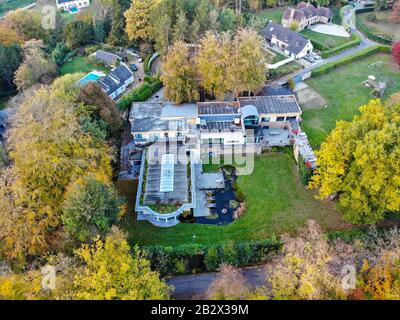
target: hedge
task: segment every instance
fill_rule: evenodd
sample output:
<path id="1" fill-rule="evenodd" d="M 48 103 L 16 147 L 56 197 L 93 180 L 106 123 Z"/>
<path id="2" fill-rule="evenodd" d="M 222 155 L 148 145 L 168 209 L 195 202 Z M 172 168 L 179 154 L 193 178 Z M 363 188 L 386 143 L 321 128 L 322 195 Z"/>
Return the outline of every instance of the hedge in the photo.
<path id="1" fill-rule="evenodd" d="M 328 63 L 318 67 L 313 70 L 311 76 L 316 77 L 327 73 L 338 67 L 345 65 L 360 59 L 374 54 L 380 52 L 390 53 L 390 47 L 377 45 L 362 50 L 358 52 L 351 54 L 336 61 Z"/>
<path id="2" fill-rule="evenodd" d="M 149 62 L 152 56 L 150 53 L 146 58 L 143 63 L 144 71 L 145 74 L 151 74 L 151 72 Z"/>
<path id="3" fill-rule="evenodd" d="M 162 275 L 175 274 L 183 274 L 196 273 L 208 271 L 216 271 L 221 263 L 239 266 L 253 265 L 259 263 L 265 262 L 269 257 L 271 252 L 278 250 L 281 246 L 281 242 L 279 240 L 272 238 L 273 239 L 262 241 L 237 242 L 231 241 L 217 245 L 186 244 L 182 245 L 165 247 L 163 246 L 153 246 L 143 247 L 146 256 L 151 262 L 153 269 L 159 271 Z"/>
<path id="4" fill-rule="evenodd" d="M 157 76 L 153 77 L 145 77 L 144 82 L 141 86 L 133 90 L 125 95 L 119 99 L 117 103 L 117 107 L 122 111 L 128 109 L 133 102 L 145 101 L 161 88 L 162 83 Z"/>
<path id="5" fill-rule="evenodd" d="M 361 38 L 357 35 L 355 35 L 355 39 L 344 44 L 326 51 L 322 52 L 321 55 L 322 58 L 326 58 L 337 54 L 341 52 L 349 49 L 355 47 L 359 46 L 361 42 Z"/>
<path id="6" fill-rule="evenodd" d="M 370 39 L 382 44 L 387 45 L 391 45 L 393 44 L 393 40 L 378 36 L 372 33 L 356 18 L 356 25 L 357 29 L 367 36 Z M 374 10 L 374 8 L 369 7 L 371 8 L 364 8 L 358 9 L 356 10 L 356 14 L 375 11 Z"/>
<path id="7" fill-rule="evenodd" d="M 317 41 L 309 39 L 314 48 L 320 51 L 326 51 L 330 49 L 329 47 Z"/>

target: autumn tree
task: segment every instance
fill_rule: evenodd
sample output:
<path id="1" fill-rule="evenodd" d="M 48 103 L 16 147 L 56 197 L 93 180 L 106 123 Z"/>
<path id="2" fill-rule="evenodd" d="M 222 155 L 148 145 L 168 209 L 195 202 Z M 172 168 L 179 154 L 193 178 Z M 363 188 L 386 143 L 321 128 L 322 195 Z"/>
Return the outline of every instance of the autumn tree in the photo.
<path id="1" fill-rule="evenodd" d="M 93 173 L 106 179 L 111 178 L 111 152 L 104 140 L 93 136 L 91 131 L 83 127 L 79 115 L 84 106 L 75 101 L 78 88 L 74 85 L 82 74 L 64 76 L 56 80 L 51 87 L 46 87 L 35 90 L 28 91 L 20 105 L 9 133 L 10 157 L 14 165 L 0 181 L 0 237 L 2 241 L 1 251 L 8 260 L 15 260 L 23 263 L 26 256 L 31 256 L 40 254 L 47 250 L 57 248 L 62 240 L 63 232 L 61 222 L 62 206 L 67 186 L 84 175 Z"/>
<path id="2" fill-rule="evenodd" d="M 41 40 L 46 43 L 49 39 L 49 32 L 43 28 L 42 23 L 42 18 L 39 12 L 34 10 L 25 10 L 21 11 L 14 11 L 8 14 L 5 19 L 7 24 L 9 23 L 12 29 L 16 31 L 19 37 L 26 41 L 33 39 Z"/>
<path id="3" fill-rule="evenodd" d="M 227 77 L 231 91 L 238 95 L 245 91 L 249 93 L 258 91 L 264 84 L 266 80 L 267 65 L 264 40 L 254 30 L 248 29 L 240 29 L 235 36 L 232 45 L 231 55 L 229 58 L 231 62 L 227 69 Z"/>
<path id="4" fill-rule="evenodd" d="M 213 94 L 219 99 L 223 99 L 229 88 L 229 84 L 227 80 L 227 69 L 230 62 L 231 42 L 231 36 L 227 33 L 220 35 L 209 30 L 200 42 L 200 49 L 197 56 L 197 67 L 201 80 L 201 84 L 204 89 L 208 91 L 208 93 Z"/>
<path id="5" fill-rule="evenodd" d="M 113 300 L 116 299 L 128 300 L 161 299 L 167 299 L 169 296 L 169 287 L 159 278 L 159 274 L 150 269 L 150 262 L 145 258 L 143 253 L 138 247 L 130 248 L 124 234 L 114 227 L 111 232 L 104 241 L 98 240 L 93 246 L 83 245 L 81 249 L 77 250 L 77 254 L 83 261 L 84 265 L 81 271 L 77 273 L 73 282 L 73 299 L 79 299 Z"/>
<path id="6" fill-rule="evenodd" d="M 0 45 L 5 46 L 3 47 L 8 47 L 14 44 L 22 44 L 24 40 L 23 39 L 18 33 L 15 29 L 11 28 L 10 24 L 4 21 L 0 23 Z"/>
<path id="7" fill-rule="evenodd" d="M 74 237 L 83 242 L 98 235 L 104 235 L 112 225 L 117 223 L 124 211 L 124 207 L 122 202 L 113 188 L 107 185 L 107 181 L 101 181 L 91 174 L 81 179 L 76 180 L 73 184 L 69 186 L 65 198 L 63 205 L 63 209 L 62 220 L 67 231 Z"/>
<path id="8" fill-rule="evenodd" d="M 14 81 L 20 91 L 28 88 L 36 83 L 48 83 L 56 76 L 58 72 L 57 67 L 53 62 L 48 59 L 42 49 L 44 45 L 41 40 L 30 40 L 25 43 L 23 47 L 24 53 L 24 59 L 22 63 L 19 67 L 15 72 L 15 79 Z"/>
<path id="9" fill-rule="evenodd" d="M 299 232 L 297 237 L 283 236 L 284 245 L 283 250 L 283 257 L 279 258 L 276 262 L 269 266 L 270 277 L 267 280 L 271 283 L 272 289 L 272 298 L 278 300 L 287 299 L 302 300 L 333 299 L 340 294 L 340 283 L 337 277 L 332 274 L 330 270 L 329 264 L 332 260 L 332 252 L 327 240 L 320 227 L 313 221 L 309 221 L 306 227 Z"/>
<path id="10" fill-rule="evenodd" d="M 125 11 L 124 15 L 126 22 L 125 30 L 130 41 L 138 40 L 149 41 L 152 35 L 152 23 L 151 17 L 152 11 L 154 7 L 154 0 L 133 0 L 130 7 L 127 11 Z"/>
<path id="11" fill-rule="evenodd" d="M 78 102 L 83 102 L 86 106 L 91 107 L 91 116 L 97 119 L 103 120 L 107 125 L 107 130 L 110 137 L 117 138 L 123 125 L 123 121 L 118 110 L 115 105 L 115 102 L 107 96 L 98 84 L 94 82 L 90 82 L 80 90 L 78 98 Z"/>
<path id="12" fill-rule="evenodd" d="M 400 65 L 400 42 L 398 42 L 394 44 L 392 50 L 392 57 L 395 62 L 399 65 Z"/>
<path id="13" fill-rule="evenodd" d="M 248 296 L 250 292 L 250 288 L 246 280 L 238 268 L 230 265 L 222 264 L 219 268 L 217 277 L 211 284 L 207 291 L 207 296 L 209 299 L 224 300 L 235 300 L 244 299 Z"/>
<path id="14" fill-rule="evenodd" d="M 163 56 L 167 53 L 171 40 L 173 32 L 172 25 L 172 20 L 168 12 L 168 8 L 163 1 L 159 6 L 156 7 L 152 14 L 151 18 L 153 27 L 152 32 L 152 37 L 155 42 L 155 47 L 157 51 Z"/>
<path id="15" fill-rule="evenodd" d="M 320 198 L 325 198 L 336 193 L 338 197 L 338 205 L 343 214 L 345 219 L 353 223 L 362 223 L 373 224 L 382 220 L 387 212 L 398 212 L 400 208 L 400 198 L 398 192 L 400 173 L 400 164 L 397 160 L 400 155 L 400 138 L 397 133 L 400 122 L 398 115 L 400 104 L 392 107 L 384 107 L 379 100 L 371 100 L 368 104 L 360 107 L 360 115 L 355 116 L 351 122 L 338 121 L 336 127 L 322 144 L 320 150 L 316 151 L 318 169 L 311 182 L 311 187 L 318 189 Z"/>
<path id="16" fill-rule="evenodd" d="M 391 23 L 400 24 L 400 0 L 397 0 L 393 5 L 392 12 L 390 18 Z"/>
<path id="17" fill-rule="evenodd" d="M 198 94 L 193 62 L 189 54 L 189 46 L 179 40 L 171 47 L 162 64 L 163 73 L 160 78 L 165 86 L 164 93 L 167 98 L 175 103 L 179 104 L 184 102 L 195 101 L 198 99 L 199 94 Z"/>

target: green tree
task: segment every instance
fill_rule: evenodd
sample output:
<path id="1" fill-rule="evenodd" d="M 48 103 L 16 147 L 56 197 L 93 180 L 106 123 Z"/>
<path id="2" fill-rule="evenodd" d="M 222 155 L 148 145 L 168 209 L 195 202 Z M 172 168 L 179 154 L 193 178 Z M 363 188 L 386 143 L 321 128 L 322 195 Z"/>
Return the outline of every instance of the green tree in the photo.
<path id="1" fill-rule="evenodd" d="M 219 18 L 221 31 L 225 32 L 226 31 L 235 31 L 236 27 L 236 15 L 233 9 L 227 8 L 221 10 Z"/>
<path id="2" fill-rule="evenodd" d="M 23 58 L 23 53 L 21 47 L 16 44 L 8 47 L 0 45 L 0 90 L 7 91 L 15 89 L 14 78 L 14 72 L 17 70 L 21 63 Z"/>
<path id="3" fill-rule="evenodd" d="M 93 39 L 93 29 L 92 25 L 82 21 L 75 21 L 67 24 L 65 28 L 64 33 L 66 44 L 69 48 L 74 49 L 89 42 Z"/>
<path id="4" fill-rule="evenodd" d="M 102 181 L 97 180 L 94 176 L 90 175 L 74 182 L 69 188 L 63 206 L 62 220 L 68 233 L 76 237 L 79 241 L 83 242 L 97 235 L 102 235 L 106 233 L 112 225 L 116 223 L 123 213 L 123 207 L 122 202 L 119 198 L 114 189 Z"/>
<path id="5" fill-rule="evenodd" d="M 198 25 L 199 23 L 199 34 L 202 35 L 209 29 L 209 13 L 210 9 L 209 2 L 206 0 L 200 0 L 196 12 L 195 20 L 196 18 Z"/>
<path id="6" fill-rule="evenodd" d="M 400 109 L 400 104 L 389 107 L 383 106 L 379 100 L 371 100 L 368 104 L 360 107 L 360 115 L 355 116 L 351 122 L 338 121 L 335 127 L 316 153 L 318 167 L 311 181 L 311 187 L 318 188 L 320 199 L 335 194 L 339 195 L 338 204 L 343 214 L 345 219 L 353 223 L 362 223 L 373 224 L 382 220 L 386 212 L 398 212 L 400 208 L 399 186 L 398 182 L 400 178 L 400 164 L 397 160 L 400 155 L 400 142 L 398 132 L 400 120 L 397 115 Z"/>
<path id="7" fill-rule="evenodd" d="M 181 41 L 186 42 L 189 38 L 189 34 L 188 36 L 189 30 L 189 24 L 185 14 L 183 11 L 180 11 L 177 21 L 174 27 L 173 37 L 173 41 L 175 42 L 177 41 Z"/>
<path id="8" fill-rule="evenodd" d="M 178 41 L 172 47 L 164 59 L 163 64 L 163 73 L 160 78 L 165 86 L 164 93 L 167 98 L 175 103 L 181 104 L 180 103 L 197 100 L 199 96 L 197 89 L 193 64 L 189 55 L 189 48 L 185 43 Z"/>
<path id="9" fill-rule="evenodd" d="M 117 299 L 127 300 L 160 299 L 167 299 L 169 296 L 169 288 L 164 282 L 160 280 L 158 273 L 150 270 L 150 262 L 146 260 L 142 252 L 136 247 L 131 251 L 125 236 L 122 232 L 115 228 L 113 228 L 111 233 L 104 242 L 99 240 L 92 246 L 84 245 L 77 251 L 77 255 L 84 261 L 84 266 L 82 271 L 76 274 L 73 284 L 73 298 L 80 299 L 112 300 Z"/>

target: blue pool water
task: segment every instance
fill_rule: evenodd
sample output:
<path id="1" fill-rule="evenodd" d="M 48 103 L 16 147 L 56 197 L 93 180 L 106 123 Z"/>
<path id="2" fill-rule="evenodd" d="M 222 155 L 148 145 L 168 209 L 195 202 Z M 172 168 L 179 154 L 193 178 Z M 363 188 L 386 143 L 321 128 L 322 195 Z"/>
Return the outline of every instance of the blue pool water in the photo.
<path id="1" fill-rule="evenodd" d="M 89 82 L 92 81 L 96 82 L 97 81 L 101 78 L 101 76 L 92 72 L 86 75 L 81 79 L 78 82 L 80 86 L 84 86 L 85 85 Z"/>
<path id="2" fill-rule="evenodd" d="M 80 12 L 78 11 L 80 10 L 76 7 L 71 7 L 70 9 L 69 7 L 69 12 L 72 14 Z"/>

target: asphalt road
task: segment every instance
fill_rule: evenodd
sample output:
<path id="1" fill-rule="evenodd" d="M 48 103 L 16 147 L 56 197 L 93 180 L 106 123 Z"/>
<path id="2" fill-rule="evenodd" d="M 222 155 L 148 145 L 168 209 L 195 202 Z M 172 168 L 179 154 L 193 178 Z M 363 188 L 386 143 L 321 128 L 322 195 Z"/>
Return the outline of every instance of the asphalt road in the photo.
<path id="1" fill-rule="evenodd" d="M 217 273 L 213 272 L 214 273 L 203 273 L 195 275 L 179 276 L 173 277 L 166 280 L 168 284 L 174 286 L 175 289 L 172 295 L 172 299 L 205 299 L 207 290 L 212 282 L 216 279 Z M 243 275 L 247 281 L 248 285 L 253 288 L 265 285 L 267 285 L 266 279 L 266 275 L 265 266 L 256 266 L 258 267 L 245 268 L 241 269 Z"/>

